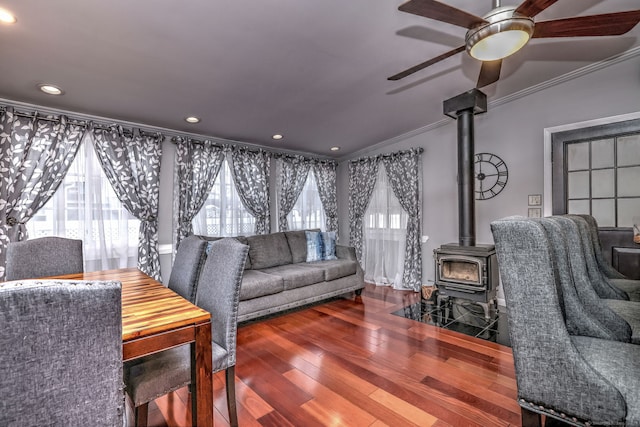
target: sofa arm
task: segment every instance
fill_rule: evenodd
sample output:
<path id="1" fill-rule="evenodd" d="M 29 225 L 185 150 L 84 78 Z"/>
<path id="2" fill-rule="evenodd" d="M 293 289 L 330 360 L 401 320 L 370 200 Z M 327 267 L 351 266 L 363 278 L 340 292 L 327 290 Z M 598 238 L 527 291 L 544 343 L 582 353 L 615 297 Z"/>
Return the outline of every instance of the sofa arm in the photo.
<path id="1" fill-rule="evenodd" d="M 357 260 L 356 256 L 355 249 L 354 247 L 345 246 L 341 245 L 336 245 L 336 255 L 338 259 L 344 259 L 356 261 Z"/>

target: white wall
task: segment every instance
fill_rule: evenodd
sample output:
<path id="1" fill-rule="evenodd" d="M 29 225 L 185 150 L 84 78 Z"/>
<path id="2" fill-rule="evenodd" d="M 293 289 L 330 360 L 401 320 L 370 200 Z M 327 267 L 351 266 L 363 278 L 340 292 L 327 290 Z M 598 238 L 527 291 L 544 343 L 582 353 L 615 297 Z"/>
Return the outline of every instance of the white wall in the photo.
<path id="1" fill-rule="evenodd" d="M 508 183 L 504 190 L 493 199 L 476 202 L 476 231 L 478 243 L 493 243 L 489 225 L 490 221 L 509 215 L 527 215 L 527 194 L 543 194 L 544 146 L 544 129 L 551 127 L 640 111 L 640 58 L 635 57 L 574 79 L 539 91 L 501 105 L 490 107 L 488 112 L 475 118 L 475 152 L 493 152 L 505 161 L 509 170 Z M 442 126 L 387 145 L 379 144 L 375 150 L 359 153 L 351 158 L 391 152 L 413 147 L 423 147 L 423 235 L 429 235 L 430 239 L 423 247 L 423 283 L 434 280 L 433 250 L 442 244 L 458 241 L 456 168 L 457 124 L 453 120 Z M 348 210 L 348 161 L 343 161 L 338 167 L 338 192 L 339 222 L 341 241 L 348 242 L 349 235 Z M 424 100 L 441 103 L 445 100 Z"/>

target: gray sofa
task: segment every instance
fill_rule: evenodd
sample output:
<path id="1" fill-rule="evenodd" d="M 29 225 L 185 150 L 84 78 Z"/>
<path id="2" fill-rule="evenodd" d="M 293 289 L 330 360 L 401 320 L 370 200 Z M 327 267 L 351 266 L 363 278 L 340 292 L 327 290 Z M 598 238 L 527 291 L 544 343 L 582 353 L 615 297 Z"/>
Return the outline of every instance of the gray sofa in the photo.
<path id="1" fill-rule="evenodd" d="M 249 246 L 249 255 L 246 261 L 240 295 L 238 322 L 242 322 L 355 291 L 359 294 L 364 286 L 364 273 L 356 259 L 354 248 L 336 244 L 336 253 L 337 259 L 312 262 L 307 262 L 307 245 L 305 231 L 288 231 L 262 235 L 234 237 L 241 242 Z M 217 238 L 198 236 L 206 240 L 216 240 Z"/>

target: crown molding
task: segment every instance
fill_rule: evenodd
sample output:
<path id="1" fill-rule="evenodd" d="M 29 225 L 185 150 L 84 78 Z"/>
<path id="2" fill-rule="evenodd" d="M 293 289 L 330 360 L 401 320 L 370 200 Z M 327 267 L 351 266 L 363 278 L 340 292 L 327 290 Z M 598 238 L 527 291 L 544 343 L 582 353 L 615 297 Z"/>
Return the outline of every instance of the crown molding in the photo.
<path id="1" fill-rule="evenodd" d="M 497 99 L 489 101 L 488 107 L 491 108 L 503 105 L 549 88 L 583 76 L 608 67 L 634 58 L 640 55 L 640 45 L 622 53 L 577 69 L 541 83 L 529 87 Z M 337 159 L 340 162 L 342 162 L 366 155 L 372 152 L 421 134 L 430 131 L 447 124 L 455 120 L 448 117 L 397 136 L 380 142 L 351 154 Z"/>

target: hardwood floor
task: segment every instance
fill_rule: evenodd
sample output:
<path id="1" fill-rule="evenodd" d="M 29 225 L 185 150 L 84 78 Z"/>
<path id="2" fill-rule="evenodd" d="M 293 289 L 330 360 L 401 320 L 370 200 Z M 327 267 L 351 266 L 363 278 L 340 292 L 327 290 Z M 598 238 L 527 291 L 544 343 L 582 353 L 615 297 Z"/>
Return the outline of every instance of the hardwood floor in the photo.
<path id="1" fill-rule="evenodd" d="M 516 401 L 516 386 L 512 354 L 510 348 L 390 314 L 394 311 L 417 301 L 420 294 L 367 285 L 361 297 L 335 300 L 284 315 L 240 326 L 238 337 L 236 383 L 239 422 L 240 426 L 478 426 L 497 426 L 520 425 L 520 409 Z M 186 388 L 159 399 L 149 407 L 149 426 L 188 425 L 190 421 L 189 396 Z M 215 426 L 228 426 L 223 373 L 214 375 Z"/>

